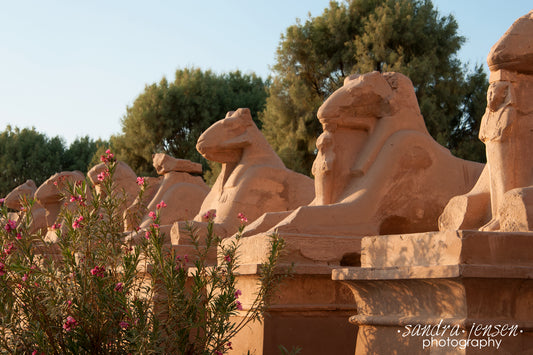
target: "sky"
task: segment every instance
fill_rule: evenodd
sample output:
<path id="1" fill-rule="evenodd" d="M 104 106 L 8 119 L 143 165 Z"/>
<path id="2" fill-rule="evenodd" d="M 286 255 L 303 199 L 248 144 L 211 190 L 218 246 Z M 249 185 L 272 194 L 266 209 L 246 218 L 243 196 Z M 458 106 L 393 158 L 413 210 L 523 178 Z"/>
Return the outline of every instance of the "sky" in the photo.
<path id="1" fill-rule="evenodd" d="M 14 1 L 0 0 L 0 131 L 4 130 L 8 124 L 18 128 L 32 127 L 50 137 L 61 136 L 68 145 L 78 137 L 88 135 L 94 139 L 106 139 L 121 132 L 121 119 L 145 86 L 160 81 L 164 76 L 172 82 L 176 70 L 191 67 L 222 73 L 238 70 L 244 73 L 254 72 L 264 78 L 270 74 L 280 37 L 298 18 L 304 21 L 309 16 L 319 16 L 328 5 L 330 0 L 197 0 L 139 1 L 133 0 L 95 1 Z M 460 34 L 467 39 L 458 55 L 461 60 L 471 65 L 482 64 L 486 67 L 486 57 L 491 47 L 517 18 L 527 13 L 533 8 L 531 0 L 432 0 L 441 15 L 452 14 L 458 22 Z"/>

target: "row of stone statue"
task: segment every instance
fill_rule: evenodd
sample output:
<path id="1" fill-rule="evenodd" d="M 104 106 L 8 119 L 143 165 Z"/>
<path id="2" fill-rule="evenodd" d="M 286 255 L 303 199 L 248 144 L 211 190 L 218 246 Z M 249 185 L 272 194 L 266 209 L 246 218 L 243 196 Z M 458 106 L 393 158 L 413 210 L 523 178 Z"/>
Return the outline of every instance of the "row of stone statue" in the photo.
<path id="1" fill-rule="evenodd" d="M 531 21 L 523 25 L 517 24 L 512 35 L 505 35 L 493 48 L 488 60 L 491 72 L 487 107 L 480 131 L 480 139 L 485 142 L 487 150 L 487 166 L 454 157 L 428 135 L 411 80 L 402 74 L 373 72 L 346 78 L 344 85 L 330 96 L 319 109 L 318 114 L 323 130 L 316 143 L 318 151 L 312 170 L 314 180 L 286 168 L 254 123 L 248 109 L 239 109 L 212 125 L 198 140 L 197 149 L 205 158 L 222 163 L 222 169 L 211 190 L 201 179 L 201 165 L 162 154 L 154 154 L 154 165 L 161 177 L 149 179 L 149 210 L 163 199 L 169 207 L 161 214 L 161 225 L 194 219 L 200 223 L 206 211 L 215 210 L 218 232 L 225 236 L 233 235 L 239 227 L 238 213 L 244 213 L 251 222 L 245 231 L 246 236 L 275 229 L 296 234 L 353 236 L 423 232 L 444 229 L 474 229 L 512 231 L 532 231 L 531 215 L 533 175 L 533 52 L 531 43 L 524 45 L 523 38 L 531 38 Z M 6 197 L 5 204 L 16 210 L 20 208 L 19 199 L 22 194 L 35 198 L 38 204 L 34 211 L 35 229 L 50 227 L 55 223 L 62 203 L 56 184 L 59 179 L 80 180 L 84 178 L 79 172 L 63 172 L 53 176 L 38 188 L 31 180 L 18 187 Z M 124 209 L 125 214 L 139 192 L 135 173 L 126 164 L 119 162 L 115 177 L 117 187 L 127 192 L 128 199 Z M 99 182 L 97 176 L 104 167 L 102 163 L 89 171 L 88 178 L 97 186 Z M 125 231 L 132 228 L 125 218 Z"/>

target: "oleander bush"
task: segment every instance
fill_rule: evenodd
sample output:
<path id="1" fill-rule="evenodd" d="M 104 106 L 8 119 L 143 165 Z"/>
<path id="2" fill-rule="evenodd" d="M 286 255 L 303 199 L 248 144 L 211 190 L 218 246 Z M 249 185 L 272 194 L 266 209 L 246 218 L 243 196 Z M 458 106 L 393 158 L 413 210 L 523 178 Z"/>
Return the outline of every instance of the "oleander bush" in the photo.
<path id="1" fill-rule="evenodd" d="M 207 235 L 204 239 L 191 223 L 187 228 L 195 248 L 195 255 L 177 255 L 159 228 L 159 211 L 167 205 L 162 201 L 149 215 L 154 220 L 148 229 L 125 234 L 120 207 L 125 195 L 112 184 L 116 161 L 109 149 L 102 157 L 107 169 L 97 177 L 101 185 L 97 190 L 88 181 L 58 182 L 65 203 L 56 224 L 46 232 L 31 233 L 33 200 L 22 200 L 22 211 L 16 214 L 8 211 L 1 200 L 0 261 L 0 349 L 2 353 L 27 354 L 222 354 L 231 349 L 231 338 L 248 322 L 260 319 L 282 276 L 273 271 L 284 245 L 284 241 L 274 234 L 271 239 L 271 252 L 263 267 L 256 298 L 241 322 L 235 324 L 232 317 L 243 312 L 239 297 L 243 294 L 236 287 L 239 231 L 234 243 L 219 244 L 220 238 L 213 233 L 213 214 L 206 214 Z M 215 266 L 207 264 L 208 251 L 218 246 L 218 262 Z M 146 182 L 139 177 L 140 201 L 146 188 Z M 140 208 L 138 219 L 147 212 Z M 238 215 L 242 222 L 247 221 L 243 215 Z"/>

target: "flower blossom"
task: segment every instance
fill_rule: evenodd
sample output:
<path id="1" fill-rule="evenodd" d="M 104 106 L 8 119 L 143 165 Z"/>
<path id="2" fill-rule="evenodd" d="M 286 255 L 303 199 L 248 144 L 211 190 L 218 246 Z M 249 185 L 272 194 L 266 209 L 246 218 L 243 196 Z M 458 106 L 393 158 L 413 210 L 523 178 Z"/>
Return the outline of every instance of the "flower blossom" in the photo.
<path id="1" fill-rule="evenodd" d="M 215 210 L 210 210 L 206 212 L 203 216 L 203 218 L 207 220 L 211 220 L 215 218 L 216 217 L 216 213 Z"/>
<path id="2" fill-rule="evenodd" d="M 16 229 L 16 222 L 9 219 L 8 220 L 4 228 L 8 233 Z"/>
<path id="3" fill-rule="evenodd" d="M 114 155 L 109 148 L 105 151 L 105 155 L 101 155 L 100 160 L 105 163 L 110 162 L 114 162 L 115 160 Z"/>
<path id="4" fill-rule="evenodd" d="M 157 217 L 155 212 L 154 211 L 150 211 L 149 213 L 149 217 L 153 219 L 154 221 L 156 218 Z"/>
<path id="5" fill-rule="evenodd" d="M 137 180 L 137 183 L 139 186 L 143 186 L 145 182 L 145 181 L 144 177 L 137 177 L 136 182 Z"/>
<path id="6" fill-rule="evenodd" d="M 237 311 L 238 310 L 243 310 L 243 308 L 241 302 L 237 300 L 235 303 Z"/>
<path id="7" fill-rule="evenodd" d="M 75 325 L 76 327 L 78 323 L 77 322 L 72 316 L 68 316 L 65 323 L 63 324 L 63 328 L 68 332 L 75 328 Z"/>
<path id="8" fill-rule="evenodd" d="M 236 299 L 241 295 L 242 295 L 242 294 L 241 290 L 236 290 L 234 294 L 234 295 Z"/>
<path id="9" fill-rule="evenodd" d="M 103 171 L 99 174 L 97 176 L 98 181 L 104 181 L 106 177 L 110 176 L 109 175 L 109 171 L 107 169 Z"/>
<path id="10" fill-rule="evenodd" d="M 12 242 L 8 244 L 7 245 L 5 249 L 4 248 L 4 253 L 6 256 L 11 254 L 15 248 L 13 243 Z"/>
<path id="11" fill-rule="evenodd" d="M 59 223 L 54 223 L 51 227 L 52 230 L 56 230 L 60 228 L 61 226 L 61 224 Z"/>
<path id="12" fill-rule="evenodd" d="M 231 262 L 231 260 L 232 260 L 230 255 L 225 255 L 224 260 L 227 262 Z"/>
<path id="13" fill-rule="evenodd" d="M 167 207 L 166 203 L 162 200 L 159 204 L 157 204 L 156 208 L 159 209 Z"/>
<path id="14" fill-rule="evenodd" d="M 83 220 L 84 219 L 83 216 L 79 216 L 72 224 L 72 226 L 75 230 L 76 229 L 81 227 L 81 223 Z"/>
<path id="15" fill-rule="evenodd" d="M 105 267 L 95 266 L 94 268 L 90 270 L 90 273 L 95 276 L 100 277 L 104 277 Z"/>
<path id="16" fill-rule="evenodd" d="M 115 287 L 114 290 L 118 292 L 122 292 L 123 290 L 124 284 L 122 282 L 118 282 Z"/>
<path id="17" fill-rule="evenodd" d="M 238 217 L 242 223 L 247 223 L 248 221 L 248 220 L 243 213 L 239 213 L 238 216 Z"/>

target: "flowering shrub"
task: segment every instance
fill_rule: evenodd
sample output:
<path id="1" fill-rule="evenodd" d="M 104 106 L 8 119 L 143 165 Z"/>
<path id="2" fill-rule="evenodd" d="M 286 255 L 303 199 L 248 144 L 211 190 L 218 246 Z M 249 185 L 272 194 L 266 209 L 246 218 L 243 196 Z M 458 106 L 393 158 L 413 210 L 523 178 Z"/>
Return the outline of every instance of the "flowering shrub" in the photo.
<path id="1" fill-rule="evenodd" d="M 13 220 L 1 200 L 0 259 L 0 352 L 5 353 L 66 354 L 92 353 L 97 354 L 135 354 L 164 353 L 187 354 L 222 354 L 231 348 L 231 338 L 249 321 L 259 318 L 281 277 L 273 271 L 283 245 L 283 239 L 272 236 L 272 254 L 263 267 L 264 272 L 256 299 L 243 322 L 236 324 L 229 318 L 242 311 L 241 290 L 236 289 L 235 277 L 238 242 L 220 248 L 219 264 L 215 266 L 206 263 L 209 250 L 217 246 L 221 240 L 213 233 L 213 214 L 208 215 L 207 238 L 199 238 L 197 230 L 191 224 L 188 229 L 195 248 L 195 255 L 177 255 L 176 250 L 167 244 L 159 228 L 159 213 L 166 205 L 162 200 L 150 214 L 153 223 L 145 230 L 138 230 L 127 236 L 123 233 L 123 219 L 119 212 L 124 197 L 115 187 L 112 180 L 116 164 L 115 156 L 109 150 L 101 159 L 107 166 L 100 182 L 100 193 L 89 187 L 88 182 L 60 183 L 66 206 L 46 235 L 29 233 L 32 217 L 32 201 L 23 201 L 24 206 L 17 220 Z M 136 180 L 141 187 L 140 200 L 146 187 L 144 179 L 140 178 Z M 239 214 L 241 221 L 245 222 L 245 217 Z"/>

